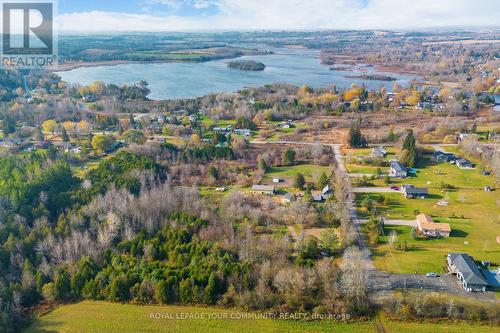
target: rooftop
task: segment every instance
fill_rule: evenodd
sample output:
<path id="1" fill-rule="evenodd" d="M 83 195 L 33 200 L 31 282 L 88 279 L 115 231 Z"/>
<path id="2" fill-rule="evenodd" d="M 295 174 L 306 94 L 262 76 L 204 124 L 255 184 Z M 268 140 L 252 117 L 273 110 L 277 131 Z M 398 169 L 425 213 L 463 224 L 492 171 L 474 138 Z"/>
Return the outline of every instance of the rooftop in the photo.
<path id="1" fill-rule="evenodd" d="M 448 255 L 451 262 L 463 276 L 464 280 L 469 284 L 482 285 L 488 285 L 483 275 L 480 271 L 473 259 L 468 255 L 464 253 L 450 253 Z"/>
<path id="2" fill-rule="evenodd" d="M 400 161 L 392 160 L 390 163 L 391 167 L 395 172 L 406 171 L 406 167 L 399 162 Z"/>
<path id="3" fill-rule="evenodd" d="M 275 191 L 275 187 L 274 186 L 260 185 L 253 185 L 251 190 L 258 191 L 273 192 Z"/>
<path id="4" fill-rule="evenodd" d="M 447 232 L 451 232 L 451 228 L 449 224 L 447 223 L 435 223 L 431 217 L 425 214 L 421 214 L 417 216 L 417 221 L 422 229 L 429 230 L 433 230 Z"/>

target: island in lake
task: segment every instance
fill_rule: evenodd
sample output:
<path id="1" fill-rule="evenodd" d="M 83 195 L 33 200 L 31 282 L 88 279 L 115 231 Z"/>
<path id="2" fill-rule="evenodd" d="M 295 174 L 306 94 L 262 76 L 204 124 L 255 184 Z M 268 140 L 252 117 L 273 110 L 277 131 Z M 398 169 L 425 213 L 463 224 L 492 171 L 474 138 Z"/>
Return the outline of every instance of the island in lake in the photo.
<path id="1" fill-rule="evenodd" d="M 264 71 L 266 67 L 263 63 L 251 60 L 238 60 L 236 61 L 232 61 L 228 63 L 228 67 L 232 69 L 235 69 L 247 71 Z"/>

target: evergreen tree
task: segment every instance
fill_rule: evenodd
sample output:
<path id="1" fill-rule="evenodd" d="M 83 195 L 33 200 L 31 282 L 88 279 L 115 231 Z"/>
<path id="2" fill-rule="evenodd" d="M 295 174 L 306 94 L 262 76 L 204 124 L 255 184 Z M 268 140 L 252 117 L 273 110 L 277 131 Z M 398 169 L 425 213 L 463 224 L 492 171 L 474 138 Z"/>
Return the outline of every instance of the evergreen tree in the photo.
<path id="1" fill-rule="evenodd" d="M 214 273 L 212 272 L 210 275 L 207 286 L 205 287 L 203 295 L 203 303 L 210 305 L 215 303 L 217 294 L 217 283 L 216 278 Z"/>
<path id="2" fill-rule="evenodd" d="M 2 123 L 2 131 L 5 137 L 6 136 L 16 131 L 16 121 L 12 116 L 8 115 L 6 115 L 3 120 Z"/>
<path id="3" fill-rule="evenodd" d="M 213 179 L 217 180 L 219 177 L 218 170 L 213 166 L 212 166 L 208 169 L 208 173 Z"/>
<path id="4" fill-rule="evenodd" d="M 295 178 L 294 187 L 298 189 L 304 189 L 304 187 L 306 183 L 304 175 L 302 173 L 298 173 Z"/>
<path id="5" fill-rule="evenodd" d="M 67 268 L 61 268 L 56 275 L 54 284 L 55 292 L 55 296 L 57 300 L 67 300 L 71 297 L 70 276 Z"/>
<path id="6" fill-rule="evenodd" d="M 264 173 L 266 173 L 268 170 L 268 166 L 265 161 L 264 158 L 260 157 L 258 161 L 258 166 L 259 170 L 263 172 Z"/>
<path id="7" fill-rule="evenodd" d="M 36 141 L 44 141 L 44 135 L 40 128 L 38 128 L 35 130 L 34 139 Z"/>
<path id="8" fill-rule="evenodd" d="M 404 141 L 403 145 L 403 149 L 410 150 L 412 150 L 416 148 L 416 141 L 412 130 L 411 129 L 407 131 L 407 135 Z"/>
<path id="9" fill-rule="evenodd" d="M 63 142 L 69 142 L 70 140 L 70 139 L 67 132 L 65 128 L 63 126 L 62 131 L 61 137 Z"/>
<path id="10" fill-rule="evenodd" d="M 295 150 L 291 149 L 287 149 L 284 154 L 283 159 L 284 165 L 290 166 L 295 164 L 296 153 Z"/>
<path id="11" fill-rule="evenodd" d="M 322 172 L 322 173 L 319 178 L 318 183 L 318 189 L 322 189 L 329 185 L 329 179 L 325 172 Z"/>
<path id="12" fill-rule="evenodd" d="M 417 154 L 416 141 L 412 130 L 408 130 L 408 132 L 403 144 L 402 157 L 402 162 L 408 167 L 415 167 L 415 166 L 417 162 Z"/>
<path id="13" fill-rule="evenodd" d="M 365 147 L 367 143 L 361 132 L 359 125 L 355 124 L 350 127 L 350 129 L 348 135 L 348 143 L 351 148 L 356 148 Z"/>

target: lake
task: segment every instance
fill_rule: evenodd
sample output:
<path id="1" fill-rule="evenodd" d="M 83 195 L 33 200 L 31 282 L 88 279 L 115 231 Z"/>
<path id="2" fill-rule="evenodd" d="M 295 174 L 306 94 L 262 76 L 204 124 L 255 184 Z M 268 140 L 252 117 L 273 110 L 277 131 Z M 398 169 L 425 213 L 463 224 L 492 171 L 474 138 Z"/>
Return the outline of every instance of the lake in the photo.
<path id="1" fill-rule="evenodd" d="M 156 100 L 167 99 L 200 97 L 211 93 L 226 92 L 233 92 L 248 87 L 255 87 L 277 82 L 284 82 L 299 85 L 308 85 L 314 88 L 329 86 L 333 84 L 340 88 L 350 87 L 354 83 L 366 86 L 370 89 L 380 89 L 383 85 L 391 92 L 393 84 L 397 83 L 404 86 L 417 77 L 409 75 L 388 73 L 386 74 L 398 79 L 390 82 L 349 78 L 345 76 L 358 75 L 375 72 L 373 68 L 366 66 L 357 66 L 354 71 L 331 71 L 329 67 L 320 63 L 318 51 L 310 50 L 282 49 L 274 49 L 274 54 L 242 57 L 241 59 L 253 60 L 263 62 L 267 68 L 261 72 L 250 72 L 227 68 L 227 63 L 233 60 L 223 60 L 200 63 L 169 63 L 127 64 L 112 66 L 85 67 L 63 72 L 57 72 L 63 79 L 71 84 L 89 84 L 97 80 L 117 84 L 133 84 L 145 79 L 150 85 L 151 93 L 149 97 Z"/>

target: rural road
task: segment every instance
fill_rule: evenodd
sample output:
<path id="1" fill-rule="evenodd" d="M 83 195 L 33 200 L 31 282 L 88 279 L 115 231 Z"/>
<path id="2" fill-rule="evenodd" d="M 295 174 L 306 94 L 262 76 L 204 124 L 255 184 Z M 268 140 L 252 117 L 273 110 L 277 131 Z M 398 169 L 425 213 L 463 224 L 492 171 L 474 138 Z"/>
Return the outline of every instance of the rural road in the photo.
<path id="1" fill-rule="evenodd" d="M 397 191 L 390 188 L 372 187 L 356 187 L 358 188 L 353 188 L 353 193 L 400 193 L 400 191 Z"/>
<path id="2" fill-rule="evenodd" d="M 390 219 L 384 219 L 384 223 L 385 225 L 396 226 L 404 226 L 415 227 L 417 226 L 417 222 L 414 220 L 408 220 Z M 358 223 L 363 224 L 367 223 L 370 220 L 364 219 L 358 219 Z"/>

